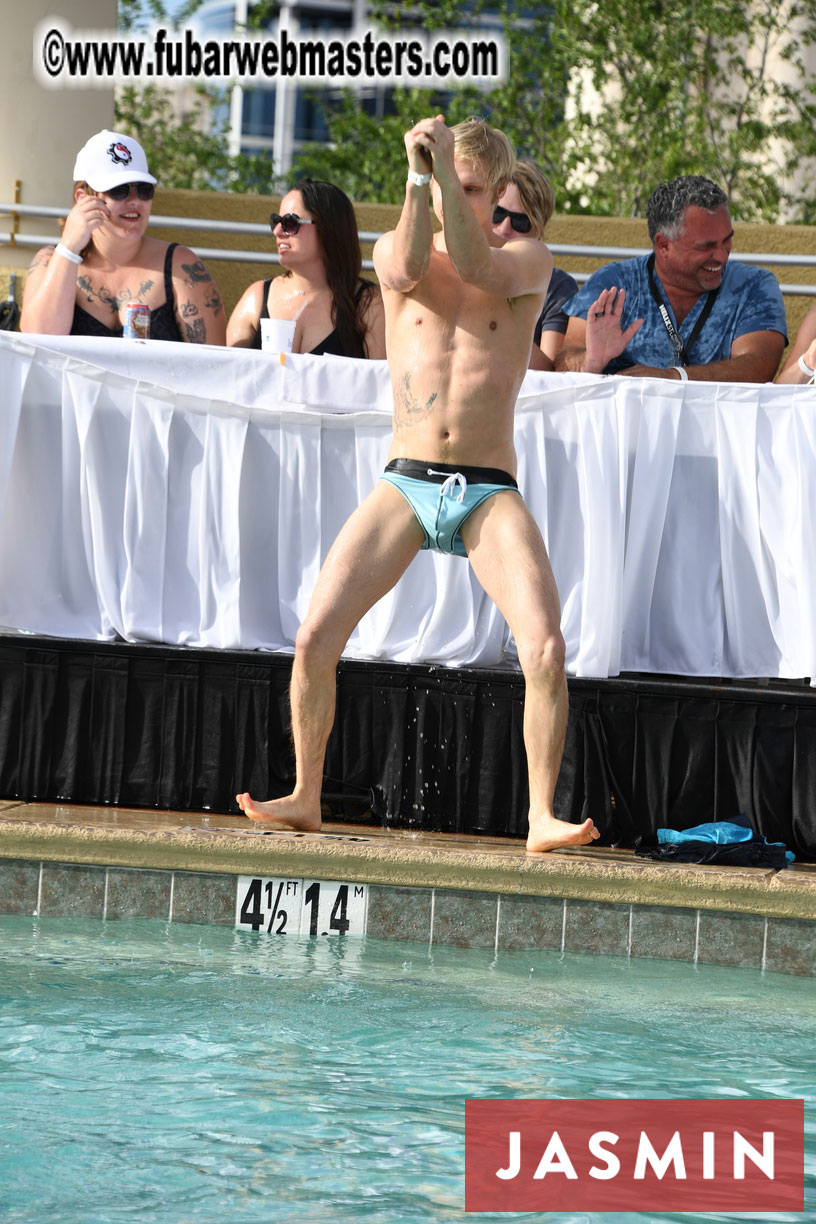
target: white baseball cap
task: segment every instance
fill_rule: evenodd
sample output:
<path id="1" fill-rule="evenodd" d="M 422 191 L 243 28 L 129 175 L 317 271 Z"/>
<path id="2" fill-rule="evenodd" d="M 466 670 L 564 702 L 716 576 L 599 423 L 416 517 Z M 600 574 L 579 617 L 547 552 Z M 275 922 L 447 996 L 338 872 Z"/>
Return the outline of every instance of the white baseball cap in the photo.
<path id="1" fill-rule="evenodd" d="M 95 191 L 103 192 L 120 184 L 132 182 L 144 182 L 156 184 L 157 180 L 149 173 L 145 154 L 141 145 L 132 137 L 105 129 L 92 136 L 80 150 L 75 161 L 73 176 L 74 182 L 85 182 Z"/>

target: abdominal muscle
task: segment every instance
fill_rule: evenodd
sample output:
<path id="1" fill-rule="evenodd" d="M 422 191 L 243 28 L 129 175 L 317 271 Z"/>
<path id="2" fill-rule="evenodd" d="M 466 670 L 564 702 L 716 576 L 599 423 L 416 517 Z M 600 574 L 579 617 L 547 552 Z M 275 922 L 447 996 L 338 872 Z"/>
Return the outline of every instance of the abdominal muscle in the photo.
<path id="1" fill-rule="evenodd" d="M 526 369 L 526 356 L 517 318 L 503 320 L 492 334 L 482 321 L 478 331 L 488 330 L 488 340 L 459 325 L 454 326 L 433 315 L 422 320 L 429 326 L 405 327 L 405 319 L 397 330 L 403 343 L 389 348 L 389 362 L 394 400 L 393 439 L 388 459 L 404 457 L 500 468 L 515 476 L 516 464 L 513 431 L 515 400 Z"/>

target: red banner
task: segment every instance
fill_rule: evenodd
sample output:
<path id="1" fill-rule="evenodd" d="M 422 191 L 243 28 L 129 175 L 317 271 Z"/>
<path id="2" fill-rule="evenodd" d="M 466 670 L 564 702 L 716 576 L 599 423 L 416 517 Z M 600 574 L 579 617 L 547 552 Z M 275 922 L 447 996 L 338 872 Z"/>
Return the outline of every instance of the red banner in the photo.
<path id="1" fill-rule="evenodd" d="M 573 1099 L 541 1100 L 472 1099 L 466 1101 L 466 1211 L 547 1211 L 800 1212 L 804 1211 L 804 1104 L 803 1100 L 743 1099 L 645 1099 Z"/>

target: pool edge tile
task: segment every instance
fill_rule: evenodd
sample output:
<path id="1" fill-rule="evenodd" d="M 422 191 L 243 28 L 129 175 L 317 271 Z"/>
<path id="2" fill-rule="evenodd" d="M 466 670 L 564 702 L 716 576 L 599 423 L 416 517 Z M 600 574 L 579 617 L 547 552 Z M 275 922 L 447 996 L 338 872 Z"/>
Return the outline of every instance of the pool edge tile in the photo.
<path id="1" fill-rule="evenodd" d="M 369 885 L 369 890 L 366 934 L 376 938 L 428 942 L 431 937 L 432 892 L 428 889 L 419 889 L 395 886 Z"/>
<path id="2" fill-rule="evenodd" d="M 631 912 L 631 905 L 599 901 L 571 899 L 567 901 L 564 934 L 564 950 L 601 955 L 627 955 L 629 948 Z"/>
<path id="3" fill-rule="evenodd" d="M 102 866 L 91 866 L 66 863 L 43 862 L 39 912 L 42 917 L 62 917 L 75 916 L 104 918 L 106 868 Z"/>
<path id="4" fill-rule="evenodd" d="M 701 963 L 761 969 L 763 964 L 763 951 L 765 947 L 765 918 L 754 915 L 738 914 L 707 911 L 700 913 L 697 961 Z"/>
<path id="5" fill-rule="evenodd" d="M 107 894 L 105 916 L 109 920 L 128 918 L 152 918 L 169 920 L 172 873 L 168 871 L 144 870 L 114 867 L 109 867 L 108 872 Z"/>
<path id="6" fill-rule="evenodd" d="M 0 861 L 0 912 L 7 914 L 23 914 L 36 915 L 38 908 L 41 863 L 29 860 L 16 860 L 10 859 Z"/>

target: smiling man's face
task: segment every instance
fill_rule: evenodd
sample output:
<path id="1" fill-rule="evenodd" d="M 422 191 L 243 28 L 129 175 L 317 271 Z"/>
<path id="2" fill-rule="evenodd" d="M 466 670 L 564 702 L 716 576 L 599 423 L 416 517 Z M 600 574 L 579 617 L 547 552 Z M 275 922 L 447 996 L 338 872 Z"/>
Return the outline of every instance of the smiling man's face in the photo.
<path id="1" fill-rule="evenodd" d="M 655 236 L 655 249 L 658 273 L 665 286 L 684 292 L 701 294 L 718 288 L 732 247 L 733 231 L 729 210 L 725 205 L 712 213 L 696 205 L 690 205 L 684 210 L 682 231 L 676 239 L 670 239 L 661 233 Z"/>

